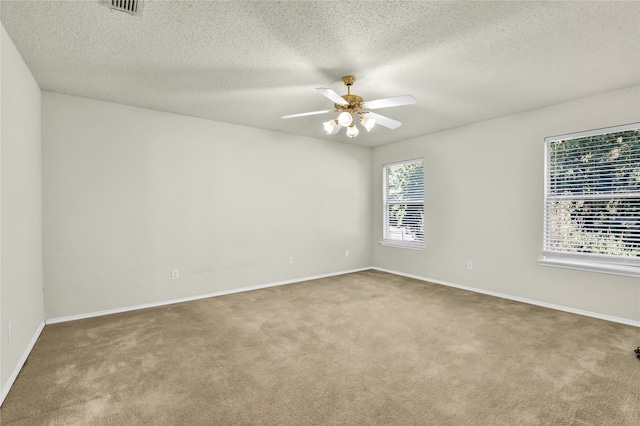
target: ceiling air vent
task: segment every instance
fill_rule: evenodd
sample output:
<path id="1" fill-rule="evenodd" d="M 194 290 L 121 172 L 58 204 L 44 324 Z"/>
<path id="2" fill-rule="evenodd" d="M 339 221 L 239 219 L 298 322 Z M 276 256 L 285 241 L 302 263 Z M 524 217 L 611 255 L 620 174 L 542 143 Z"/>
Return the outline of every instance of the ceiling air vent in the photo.
<path id="1" fill-rule="evenodd" d="M 111 9 L 121 11 L 129 14 L 138 16 L 142 14 L 143 4 L 144 0 L 102 0 L 102 3 Z"/>

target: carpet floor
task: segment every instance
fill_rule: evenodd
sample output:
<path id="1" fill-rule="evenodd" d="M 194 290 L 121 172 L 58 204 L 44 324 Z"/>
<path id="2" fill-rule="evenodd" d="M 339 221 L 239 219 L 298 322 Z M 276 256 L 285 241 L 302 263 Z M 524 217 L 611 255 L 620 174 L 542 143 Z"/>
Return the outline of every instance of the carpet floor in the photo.
<path id="1" fill-rule="evenodd" d="M 640 344 L 639 328 L 538 307 L 371 270 L 311 281 L 124 313 L 46 326 L 0 410 L 2 425 L 624 425 L 640 425 L 640 362 L 632 351 Z"/>

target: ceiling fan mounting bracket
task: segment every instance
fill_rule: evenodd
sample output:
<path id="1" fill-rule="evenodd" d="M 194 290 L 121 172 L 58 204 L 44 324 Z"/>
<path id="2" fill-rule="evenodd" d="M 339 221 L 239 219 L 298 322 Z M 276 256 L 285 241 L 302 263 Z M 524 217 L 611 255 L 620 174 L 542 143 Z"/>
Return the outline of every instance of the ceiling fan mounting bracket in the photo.
<path id="1" fill-rule="evenodd" d="M 349 75 L 347 76 L 342 77 L 342 80 L 345 85 L 348 86 L 352 85 L 355 81 L 356 80 L 355 76 Z"/>

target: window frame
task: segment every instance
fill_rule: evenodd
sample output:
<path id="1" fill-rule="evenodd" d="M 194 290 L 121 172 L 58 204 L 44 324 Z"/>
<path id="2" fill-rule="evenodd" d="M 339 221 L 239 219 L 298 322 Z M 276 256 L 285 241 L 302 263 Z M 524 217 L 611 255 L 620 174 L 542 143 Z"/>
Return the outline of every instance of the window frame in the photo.
<path id="1" fill-rule="evenodd" d="M 393 247 L 417 250 L 425 250 L 424 231 L 424 157 L 411 159 L 383 164 L 382 171 L 383 200 L 382 204 L 383 214 L 382 232 L 383 238 L 379 243 L 383 246 Z M 388 203 L 388 188 L 387 181 L 388 173 L 387 171 L 389 167 L 412 163 L 420 163 L 422 166 L 422 199 L 399 202 Z M 405 204 L 421 206 L 422 222 L 422 240 L 418 241 L 405 240 L 388 238 L 389 234 L 388 231 L 390 227 L 389 223 L 388 204 Z"/>
<path id="2" fill-rule="evenodd" d="M 583 138 L 640 129 L 640 122 L 629 124 L 560 135 L 545 138 L 544 178 L 543 225 L 542 255 L 538 260 L 540 265 L 603 273 L 640 277 L 640 256 L 611 255 L 591 253 L 581 253 L 573 251 L 554 251 L 549 248 L 550 224 L 552 220 L 549 216 L 553 200 L 560 200 L 564 197 L 550 195 L 551 173 L 550 144 L 557 141 Z M 601 197 L 603 200 L 628 198 L 635 199 L 640 197 L 640 192 L 622 196 L 611 193 Z M 596 200 L 594 196 L 585 195 L 574 198 L 580 200 Z"/>

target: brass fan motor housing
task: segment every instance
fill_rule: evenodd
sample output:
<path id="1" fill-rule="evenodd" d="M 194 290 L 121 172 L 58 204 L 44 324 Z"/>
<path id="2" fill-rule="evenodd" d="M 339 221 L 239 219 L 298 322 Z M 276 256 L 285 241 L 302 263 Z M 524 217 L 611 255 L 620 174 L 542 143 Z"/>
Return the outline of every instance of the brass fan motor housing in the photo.
<path id="1" fill-rule="evenodd" d="M 347 94 L 349 95 L 341 95 L 347 101 L 347 105 L 334 104 L 335 108 L 340 111 L 356 111 L 363 108 L 364 100 L 362 97 L 355 95 Z"/>

